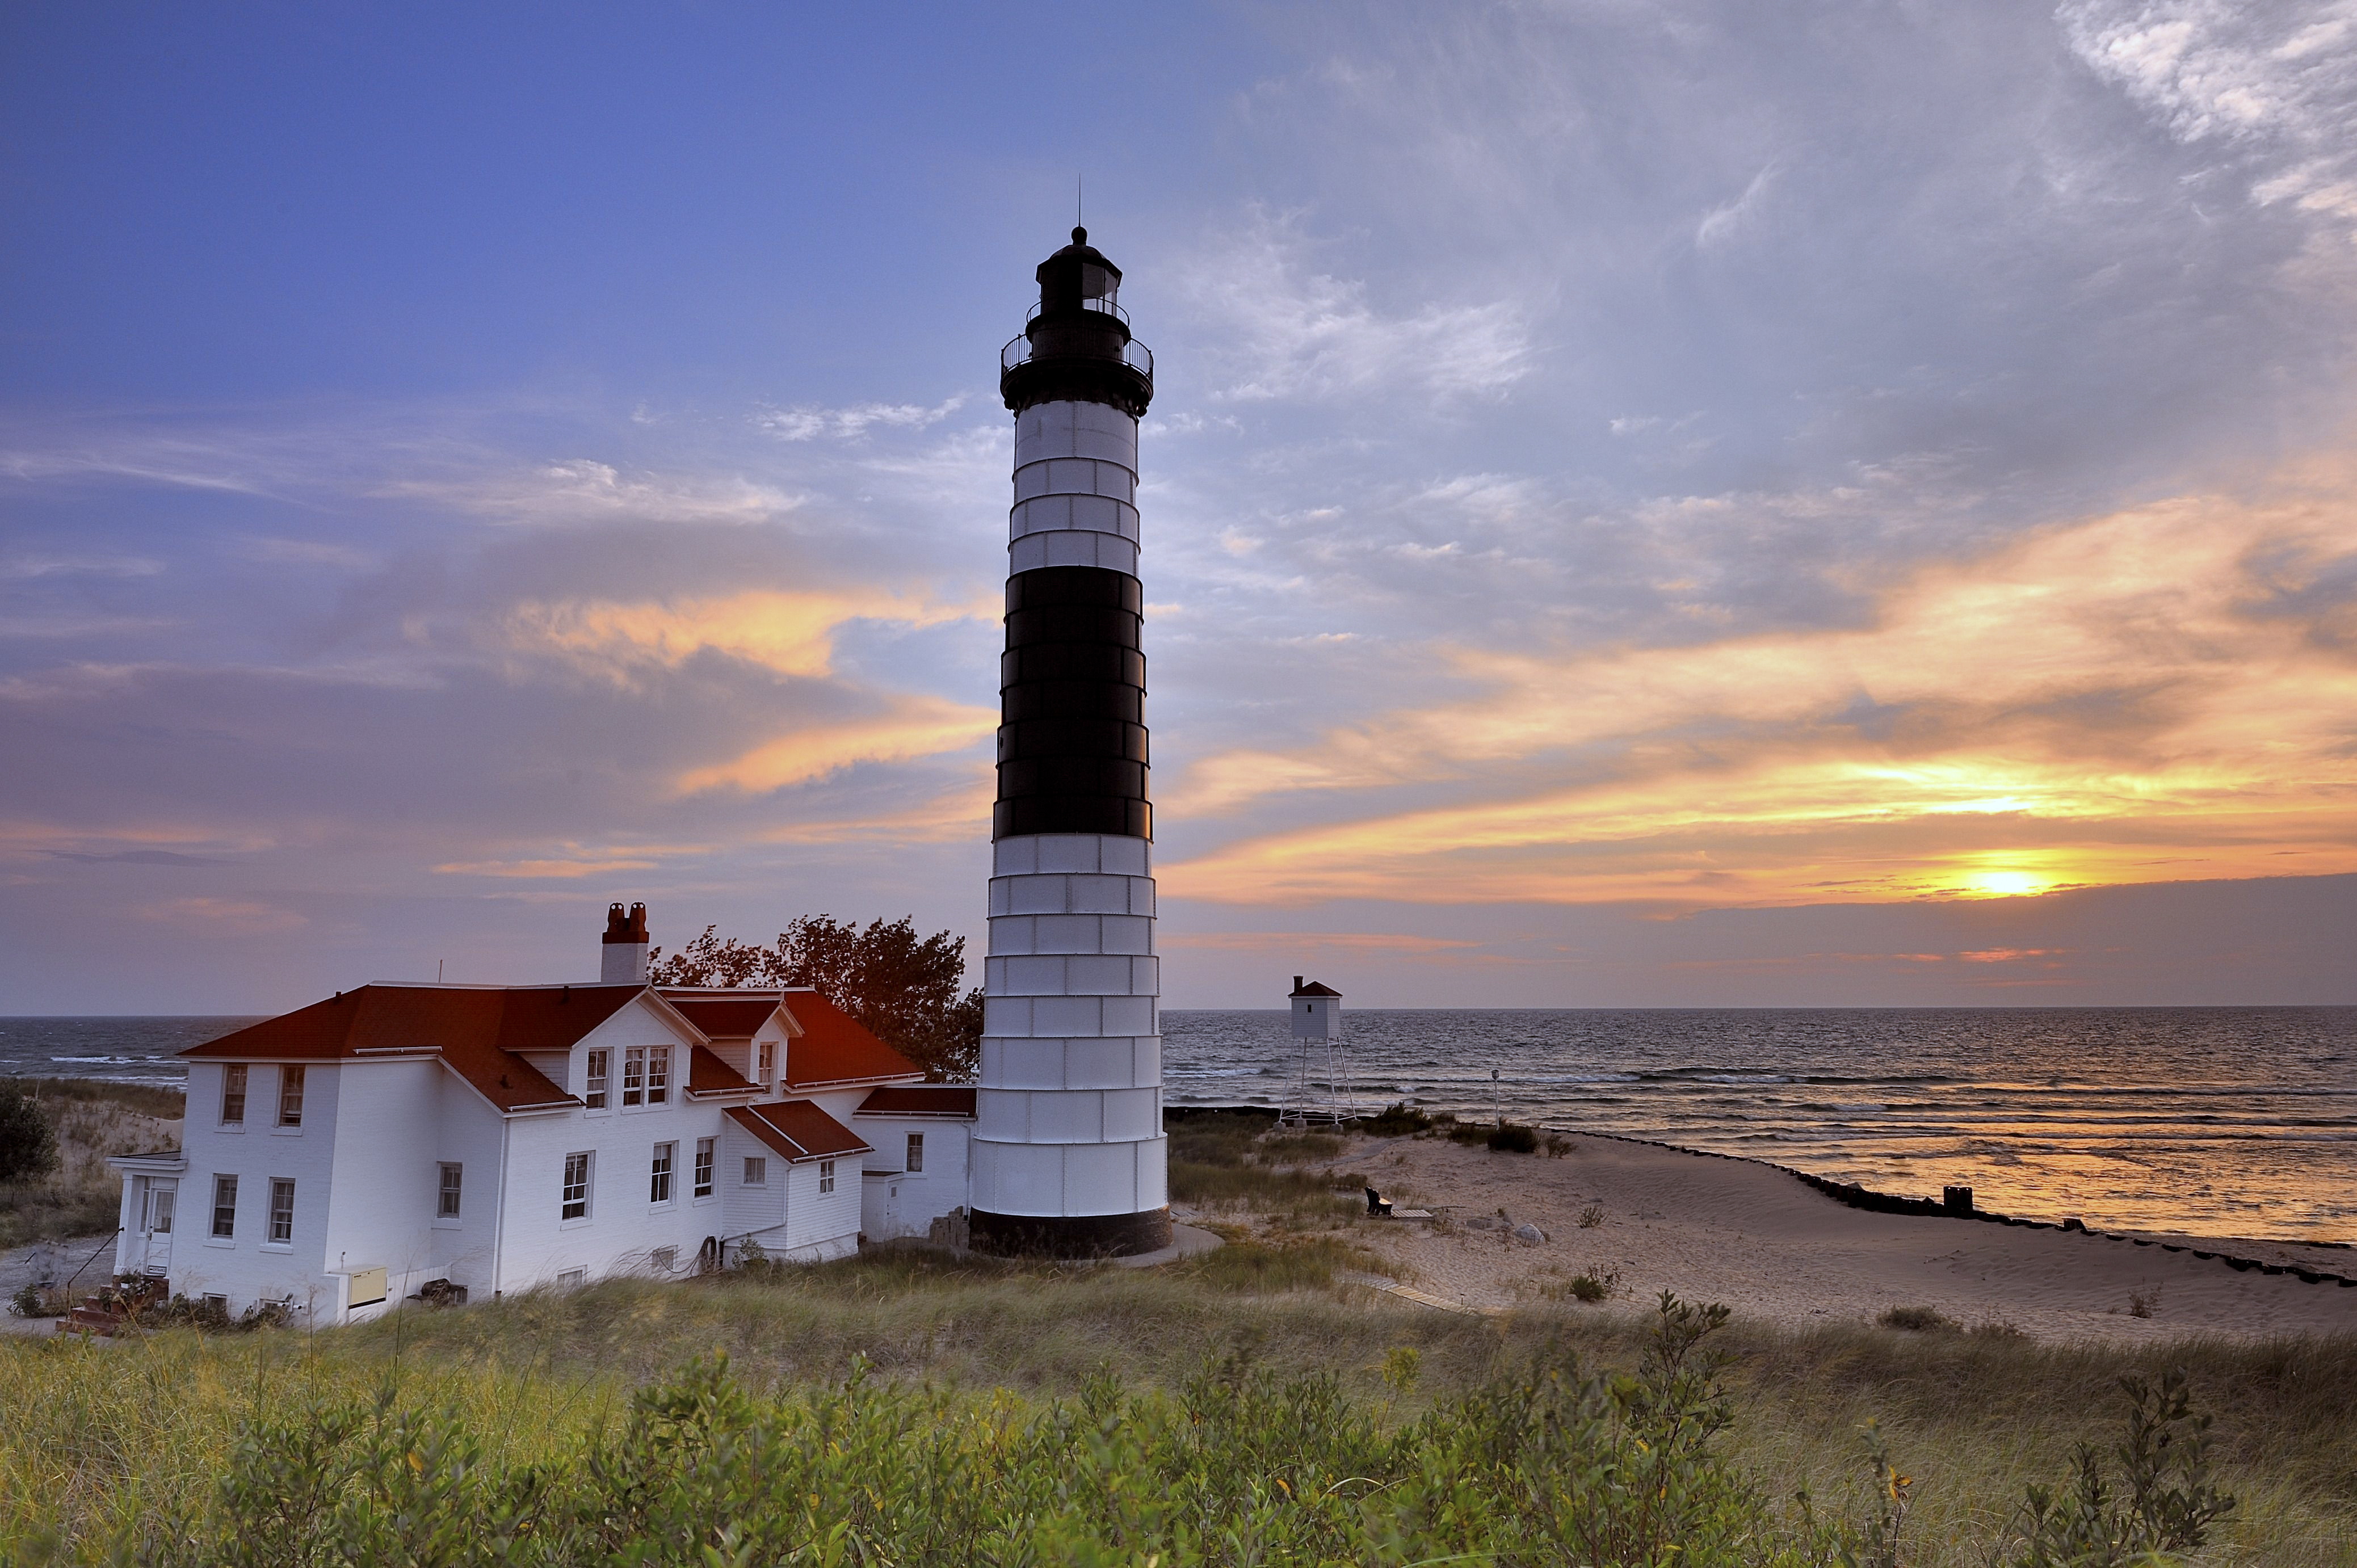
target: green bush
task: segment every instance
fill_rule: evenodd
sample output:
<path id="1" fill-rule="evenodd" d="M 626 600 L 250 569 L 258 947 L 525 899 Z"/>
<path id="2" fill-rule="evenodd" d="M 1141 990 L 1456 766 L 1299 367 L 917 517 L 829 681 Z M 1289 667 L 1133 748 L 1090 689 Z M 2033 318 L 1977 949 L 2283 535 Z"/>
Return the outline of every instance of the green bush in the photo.
<path id="1" fill-rule="evenodd" d="M 0 1183 L 25 1182 L 50 1173 L 58 1166 L 58 1143 L 54 1125 L 37 1099 L 16 1091 L 12 1087 L 0 1092 Z"/>

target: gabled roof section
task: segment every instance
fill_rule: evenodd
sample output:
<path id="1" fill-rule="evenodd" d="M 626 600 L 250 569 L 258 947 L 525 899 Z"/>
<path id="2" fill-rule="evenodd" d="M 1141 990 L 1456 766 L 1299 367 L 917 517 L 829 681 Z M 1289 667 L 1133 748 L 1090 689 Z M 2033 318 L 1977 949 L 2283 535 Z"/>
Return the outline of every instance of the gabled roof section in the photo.
<path id="1" fill-rule="evenodd" d="M 761 1086 L 745 1077 L 705 1046 L 693 1047 L 690 1056 L 688 1094 L 696 1098 L 741 1092 L 759 1092 Z"/>
<path id="2" fill-rule="evenodd" d="M 502 1112 L 579 1104 L 517 1053 L 566 1050 L 649 989 L 637 984 L 499 987 L 371 984 L 178 1053 L 186 1059 L 327 1061 L 402 1054 L 436 1054 Z"/>
<path id="3" fill-rule="evenodd" d="M 749 1106 L 729 1107 L 724 1114 L 790 1163 L 868 1153 L 871 1145 L 808 1100 L 789 1100 Z"/>
<path id="4" fill-rule="evenodd" d="M 976 1115 L 976 1091 L 974 1086 L 920 1084 L 880 1087 L 871 1091 L 854 1113 L 855 1117 L 889 1117 L 906 1119 L 974 1120 Z"/>
<path id="5" fill-rule="evenodd" d="M 711 1038 L 740 1039 L 752 1037 L 780 1012 L 781 993 L 776 991 L 728 991 L 695 988 L 665 987 L 659 993 Z M 795 1023 L 790 1013 L 786 1019 L 788 1035 L 794 1033 Z"/>
<path id="6" fill-rule="evenodd" d="M 785 1084 L 801 1091 L 821 1087 L 899 1081 L 920 1082 L 923 1071 L 813 989 L 789 989 L 782 993 L 783 1006 L 800 1025 L 802 1032 L 788 1045 L 785 1054 Z"/>
<path id="7" fill-rule="evenodd" d="M 1340 993 L 1320 983 L 1312 981 L 1304 984 L 1298 983 L 1290 995 L 1295 998 L 1308 997 L 1340 997 Z"/>

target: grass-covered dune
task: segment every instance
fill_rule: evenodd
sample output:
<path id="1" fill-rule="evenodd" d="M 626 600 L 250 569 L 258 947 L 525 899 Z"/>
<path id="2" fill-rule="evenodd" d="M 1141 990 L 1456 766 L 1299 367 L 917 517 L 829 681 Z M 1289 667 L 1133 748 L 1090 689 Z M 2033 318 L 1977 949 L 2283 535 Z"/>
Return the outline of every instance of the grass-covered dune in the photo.
<path id="1" fill-rule="evenodd" d="M 29 1100 L 51 1130 L 58 1163 L 50 1169 L 26 1180 L 0 1183 L 0 1250 L 37 1240 L 113 1232 L 117 1224 L 122 1179 L 105 1162 L 107 1155 L 178 1145 L 184 1095 L 175 1090 L 77 1079 L 0 1077 L 0 1097 Z"/>
<path id="2" fill-rule="evenodd" d="M 2089 1511 L 2118 1526 L 2132 1513 L 2139 1463 L 2153 1517 L 2232 1493 L 2196 1561 L 2300 1564 L 2357 1563 L 2357 1346 L 2337 1341 L 2078 1349 L 1984 1336 L 1848 1327 L 1805 1335 L 1571 1306 L 1489 1319 L 1427 1311 L 1330 1280 L 1341 1246 L 1310 1237 L 1277 1247 L 1245 1241 L 1175 1270 L 1055 1270 L 884 1249 L 842 1263 L 682 1285 L 619 1282 L 320 1332 L 153 1333 L 110 1346 L 26 1339 L 0 1342 L 0 1560 L 35 1562 L 1640 1563 L 2066 1562 L 2024 1543 L 2022 1506 L 2031 1484 L 2057 1486 L 2056 1517 L 2070 1513 L 2073 1444 L 2097 1444 L 2109 1494 Z M 2124 1462 L 2124 1377 L 2156 1382 L 2181 1365 L 2192 1406 L 2210 1414 L 2207 1477 L 2184 1469 L 2192 1422 L 2165 1423 Z M 1872 1419 L 1894 1470 L 1876 1471 L 1860 1428 Z"/>

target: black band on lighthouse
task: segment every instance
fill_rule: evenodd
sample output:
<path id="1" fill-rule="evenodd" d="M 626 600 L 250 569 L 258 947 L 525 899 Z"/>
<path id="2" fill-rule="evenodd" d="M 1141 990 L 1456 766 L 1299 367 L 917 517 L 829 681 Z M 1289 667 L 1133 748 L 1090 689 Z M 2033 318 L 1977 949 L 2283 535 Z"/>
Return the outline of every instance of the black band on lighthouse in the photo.
<path id="1" fill-rule="evenodd" d="M 1097 833 L 1151 838 L 1147 739 L 1143 719 L 1142 588 L 1135 577 L 1100 568 L 1051 567 L 1017 574 L 1007 584 L 1006 650 L 1002 662 L 1002 724 L 998 732 L 998 797 L 994 818 L 994 838 L 1045 833 Z"/>

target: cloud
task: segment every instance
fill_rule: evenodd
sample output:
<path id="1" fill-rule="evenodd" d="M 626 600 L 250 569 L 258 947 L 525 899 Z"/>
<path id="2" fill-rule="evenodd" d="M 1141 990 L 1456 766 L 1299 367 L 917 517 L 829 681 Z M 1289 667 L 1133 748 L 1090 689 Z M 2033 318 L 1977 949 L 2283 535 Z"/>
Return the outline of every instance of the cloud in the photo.
<path id="1" fill-rule="evenodd" d="M 1513 302 L 1431 303 L 1404 314 L 1385 314 L 1369 303 L 1367 284 L 1315 270 L 1297 218 L 1260 214 L 1224 243 L 1185 263 L 1178 285 L 1197 316 L 1196 341 L 1216 363 L 1218 398 L 1240 403 L 1329 398 L 1408 387 L 1442 400 L 1496 397 L 1532 372 L 1535 354 L 1519 306 Z"/>
<path id="2" fill-rule="evenodd" d="M 153 849 L 102 854 L 53 850 L 44 852 L 53 858 L 84 864 L 122 864 L 153 865 L 189 866 L 218 865 L 225 863 L 218 860 Z"/>
<path id="3" fill-rule="evenodd" d="M 1165 811 L 1232 812 L 1280 791 L 1422 793 L 1449 801 L 1367 816 L 1328 806 L 1326 824 L 1246 838 L 1165 869 L 1176 892 L 1247 903 L 1349 896 L 1566 899 L 1654 897 L 1718 903 L 2015 895 L 2074 885 L 2280 873 L 2289 856 L 2317 874 L 2357 869 L 2357 762 L 2347 739 L 2357 718 L 2357 659 L 2316 627 L 2345 613 L 2338 604 L 2287 613 L 2279 572 L 2302 584 L 2345 583 L 2352 520 L 2338 469 L 2265 501 L 2192 496 L 2054 529 L 1977 558 L 1927 566 L 1878 595 L 1869 624 L 1663 646 L 1523 652 L 1455 647 L 1440 654 L 1478 695 L 1333 728 L 1297 757 L 1241 749 L 1198 762 Z"/>
<path id="4" fill-rule="evenodd" d="M 124 578 L 153 577 L 165 572 L 165 562 L 146 557 L 107 556 L 22 556 L 0 561 L 0 578 L 29 579 L 77 575 Z"/>
<path id="5" fill-rule="evenodd" d="M 523 651 L 551 651 L 583 668 L 621 682 L 637 678 L 651 667 L 673 671 L 698 654 L 719 652 L 785 676 L 823 677 L 832 673 L 836 636 L 851 621 L 868 620 L 921 628 L 964 619 L 996 621 L 997 607 L 993 601 L 946 606 L 894 587 L 857 591 L 819 592 L 756 591 L 671 602 L 527 602 L 508 612 L 505 629 L 511 646 Z"/>
<path id="6" fill-rule="evenodd" d="M 964 405 L 966 395 L 959 392 L 932 406 L 868 403 L 835 408 L 807 405 L 759 411 L 754 417 L 756 426 L 786 442 L 803 442 L 823 437 L 839 440 L 856 440 L 875 429 L 922 429 L 941 422 Z"/>
<path id="7" fill-rule="evenodd" d="M 916 696 L 888 698 L 881 712 L 846 722 L 811 725 L 766 740 L 724 763 L 690 769 L 679 777 L 676 789 L 684 795 L 728 789 L 759 795 L 816 779 L 861 763 L 899 761 L 960 750 L 988 738 L 996 731 L 999 717 L 995 710 Z"/>

